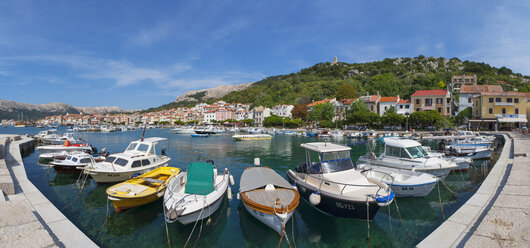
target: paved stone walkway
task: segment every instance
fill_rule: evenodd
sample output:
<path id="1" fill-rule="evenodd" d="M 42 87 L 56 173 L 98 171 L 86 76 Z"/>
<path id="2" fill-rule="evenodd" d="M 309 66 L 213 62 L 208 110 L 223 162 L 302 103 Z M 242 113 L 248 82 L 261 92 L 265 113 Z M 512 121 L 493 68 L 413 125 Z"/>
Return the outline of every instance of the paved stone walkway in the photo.
<path id="1" fill-rule="evenodd" d="M 514 148 L 513 152 L 514 156 L 510 157 L 506 175 L 506 180 L 501 191 L 491 207 L 480 223 L 468 238 L 463 240 L 458 246 L 463 247 L 530 247 L 530 136 L 522 136 L 520 133 L 510 133 L 514 141 Z"/>

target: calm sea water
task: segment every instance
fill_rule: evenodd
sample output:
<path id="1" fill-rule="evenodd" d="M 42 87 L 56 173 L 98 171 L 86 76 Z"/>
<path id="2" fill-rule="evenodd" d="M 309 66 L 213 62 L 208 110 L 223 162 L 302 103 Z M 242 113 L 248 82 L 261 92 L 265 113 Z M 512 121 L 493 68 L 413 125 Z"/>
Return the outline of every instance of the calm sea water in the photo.
<path id="1" fill-rule="evenodd" d="M 223 204 L 211 219 L 211 224 L 199 223 L 189 241 L 188 247 L 277 247 L 280 238 L 276 233 L 249 215 L 235 196 L 239 188 L 239 180 L 244 168 L 252 165 L 255 157 L 261 158 L 261 163 L 274 169 L 284 177 L 288 169 L 293 168 L 304 160 L 304 152 L 299 144 L 317 141 L 316 138 L 277 135 L 270 141 L 234 142 L 230 135 L 222 135 L 205 138 L 193 138 L 188 135 L 174 135 L 167 129 L 148 129 L 145 137 L 167 137 L 168 141 L 161 142 L 158 146 L 166 146 L 168 155 L 172 158 L 170 166 L 186 169 L 188 162 L 214 160 L 217 167 L 221 169 L 228 168 L 235 178 L 236 183 L 232 188 L 235 198 L 230 201 L 225 197 Z M 169 237 L 166 232 L 161 200 L 117 214 L 107 200 L 105 190 L 111 185 L 98 185 L 92 180 L 88 180 L 82 192 L 75 184 L 79 174 L 56 174 L 52 169 L 38 164 L 38 151 L 25 155 L 24 162 L 28 177 L 45 196 L 78 227 L 95 242 L 102 247 L 168 247 L 168 242 L 174 247 L 184 247 L 194 225 L 167 224 Z M 380 209 L 374 220 L 369 223 L 370 247 L 413 247 L 443 222 L 443 216 L 447 218 L 457 210 L 475 191 L 480 182 L 471 182 L 468 172 L 460 173 L 453 173 L 446 178 L 447 184 L 457 195 L 440 186 L 440 194 L 436 187 L 426 198 L 398 198 L 397 203 Z M 322 214 L 302 200 L 291 221 L 287 225 L 289 241 L 299 247 L 367 247 L 368 228 L 367 221 L 338 218 Z M 122 152 L 131 141 L 141 138 L 141 130 L 135 131 L 108 133 L 78 133 L 81 137 L 100 149 L 105 147 L 111 153 Z M 9 127 L 0 129 L 0 133 L 36 134 L 43 129 Z M 367 152 L 363 144 L 352 149 L 352 156 L 354 160 Z M 347 139 L 331 139 L 330 142 L 345 144 L 356 141 Z M 285 237 L 281 247 L 288 247 Z M 426 144 L 435 147 L 436 143 Z M 440 207 L 442 202 L 443 214 Z"/>

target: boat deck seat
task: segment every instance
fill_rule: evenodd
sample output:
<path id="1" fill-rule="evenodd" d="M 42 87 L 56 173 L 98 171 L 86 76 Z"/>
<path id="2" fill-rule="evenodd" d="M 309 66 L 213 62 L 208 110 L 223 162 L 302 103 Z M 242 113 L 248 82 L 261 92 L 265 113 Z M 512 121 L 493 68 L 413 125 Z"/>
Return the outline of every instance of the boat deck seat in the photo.
<path id="1" fill-rule="evenodd" d="M 289 206 L 295 198 L 295 191 L 288 189 L 284 189 L 266 190 L 258 189 L 260 190 L 255 190 L 244 192 L 249 199 L 254 202 L 258 204 L 271 207 L 275 204 L 277 199 L 281 199 L 279 202 L 281 206 Z"/>
<path id="2" fill-rule="evenodd" d="M 132 184 L 127 183 L 116 187 L 111 190 L 111 193 L 117 194 L 130 196 L 134 196 L 150 188 L 144 185 Z"/>
<path id="3" fill-rule="evenodd" d="M 158 183 L 160 184 L 164 182 L 164 181 L 152 178 L 143 178 L 144 181 L 151 183 Z"/>

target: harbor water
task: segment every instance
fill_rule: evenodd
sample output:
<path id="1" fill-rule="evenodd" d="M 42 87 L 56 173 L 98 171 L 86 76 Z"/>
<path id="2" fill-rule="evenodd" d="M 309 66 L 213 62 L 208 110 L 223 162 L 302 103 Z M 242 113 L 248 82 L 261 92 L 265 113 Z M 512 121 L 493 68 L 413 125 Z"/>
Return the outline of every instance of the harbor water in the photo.
<path id="1" fill-rule="evenodd" d="M 30 181 L 62 212 L 82 231 L 101 247 L 168 247 L 168 241 L 171 247 L 202 247 L 277 247 L 280 237 L 271 229 L 249 215 L 236 197 L 229 201 L 226 197 L 217 212 L 207 221 L 199 222 L 190 237 L 194 225 L 169 224 L 165 224 L 161 200 L 117 214 L 104 191 L 113 184 L 97 184 L 89 178 L 81 191 L 76 182 L 80 174 L 56 174 L 52 168 L 38 164 L 38 150 L 25 155 L 24 164 Z M 482 181 L 470 172 L 452 172 L 445 180 L 446 186 L 440 183 L 428 196 L 421 198 L 398 198 L 388 207 L 382 207 L 368 227 L 366 220 L 357 220 L 332 217 L 318 211 L 302 200 L 292 219 L 287 225 L 287 239 L 283 238 L 282 247 L 288 247 L 288 241 L 297 247 L 366 247 L 368 241 L 371 247 L 413 247 L 429 234 L 471 197 Z M 185 170 L 189 162 L 213 160 L 218 169 L 228 168 L 237 183 L 231 188 L 235 195 L 239 190 L 239 180 L 243 170 L 253 164 L 254 158 L 260 157 L 262 166 L 268 166 L 285 177 L 288 169 L 292 169 L 304 160 L 304 151 L 299 144 L 323 140 L 296 136 L 277 135 L 271 140 L 234 142 L 230 135 L 219 135 L 206 138 L 194 138 L 189 135 L 172 134 L 169 129 L 148 129 L 145 137 L 165 137 L 169 139 L 158 144 L 158 149 L 165 145 L 167 154 L 171 157 L 170 165 Z M 142 130 L 108 133 L 79 133 L 79 137 L 100 149 L 105 148 L 111 153 L 122 152 L 131 141 L 141 138 Z M 0 133 L 35 134 L 44 129 L 7 127 L 0 129 Z M 362 144 L 353 147 L 351 155 L 354 161 L 366 152 L 366 147 Z M 337 139 L 330 138 L 328 142 L 346 144 L 360 141 L 343 138 Z M 475 161 L 475 166 L 481 165 L 484 161 Z M 436 147 L 435 143 L 424 144 Z M 60 127 L 59 132 L 67 130 Z M 376 150 L 382 150 L 379 145 Z"/>

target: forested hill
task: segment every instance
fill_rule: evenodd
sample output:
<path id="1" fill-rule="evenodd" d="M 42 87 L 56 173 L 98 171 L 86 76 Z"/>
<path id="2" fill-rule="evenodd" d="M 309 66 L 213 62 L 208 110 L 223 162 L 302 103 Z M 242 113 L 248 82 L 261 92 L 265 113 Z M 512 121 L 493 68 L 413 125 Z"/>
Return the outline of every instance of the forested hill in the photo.
<path id="1" fill-rule="evenodd" d="M 296 73 L 270 77 L 264 79 L 243 90 L 231 92 L 222 98 L 225 102 L 253 103 L 253 106 L 261 105 L 270 107 L 279 104 L 305 104 L 313 100 L 317 100 L 336 97 L 339 87 L 345 84 L 352 84 L 359 95 L 379 93 L 383 96 L 399 96 L 406 99 L 417 90 L 446 88 L 451 79 L 452 75 L 467 74 L 476 74 L 479 84 L 500 84 L 499 81 L 503 81 L 503 89 L 508 90 L 517 89 L 524 92 L 530 92 L 530 77 L 515 73 L 506 67 L 496 68 L 484 63 L 458 60 L 458 58 L 448 59 L 420 56 L 413 58 L 403 58 L 387 59 L 375 62 L 349 64 L 341 62 L 335 64 L 329 63 L 320 63 Z"/>

